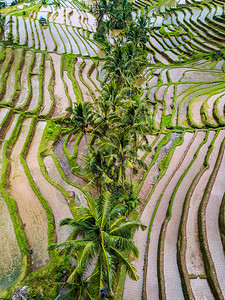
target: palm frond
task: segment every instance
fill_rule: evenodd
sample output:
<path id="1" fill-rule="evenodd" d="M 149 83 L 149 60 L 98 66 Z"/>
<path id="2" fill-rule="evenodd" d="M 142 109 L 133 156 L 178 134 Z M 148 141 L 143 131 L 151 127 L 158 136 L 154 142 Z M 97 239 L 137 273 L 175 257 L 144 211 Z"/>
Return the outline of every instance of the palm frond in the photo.
<path id="1" fill-rule="evenodd" d="M 127 270 L 127 272 L 129 276 L 131 279 L 136 281 L 140 279 L 139 278 L 136 273 L 136 269 L 134 267 L 130 262 L 128 258 L 126 258 L 123 254 L 113 247 L 112 246 L 110 247 L 114 253 L 122 263 L 126 266 Z"/>
<path id="2" fill-rule="evenodd" d="M 55 249 L 71 247 L 76 250 L 77 249 L 79 249 L 86 246 L 86 245 L 90 242 L 84 239 L 78 239 L 76 240 L 72 240 L 59 243 L 52 244 L 52 245 L 48 247 L 48 249 L 49 251 Z"/>
<path id="3" fill-rule="evenodd" d="M 115 235 L 127 236 L 130 237 L 131 233 L 131 231 L 136 230 L 137 230 L 140 226 L 142 230 L 145 230 L 147 227 L 144 225 L 138 220 L 134 221 L 132 221 L 120 224 L 119 225 L 118 227 L 111 229 L 112 230 L 108 233 Z"/>

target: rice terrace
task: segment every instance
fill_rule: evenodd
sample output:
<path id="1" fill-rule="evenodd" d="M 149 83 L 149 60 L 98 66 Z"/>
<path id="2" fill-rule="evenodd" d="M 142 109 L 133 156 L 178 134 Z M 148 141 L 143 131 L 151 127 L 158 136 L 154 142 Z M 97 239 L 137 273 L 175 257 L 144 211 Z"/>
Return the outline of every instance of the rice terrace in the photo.
<path id="1" fill-rule="evenodd" d="M 0 241 L 0 299 L 46 299 L 93 299 L 136 300 L 225 299 L 225 156 L 225 2 L 221 0 L 83 0 L 36 0 L 31 2 L 0 0 Z"/>

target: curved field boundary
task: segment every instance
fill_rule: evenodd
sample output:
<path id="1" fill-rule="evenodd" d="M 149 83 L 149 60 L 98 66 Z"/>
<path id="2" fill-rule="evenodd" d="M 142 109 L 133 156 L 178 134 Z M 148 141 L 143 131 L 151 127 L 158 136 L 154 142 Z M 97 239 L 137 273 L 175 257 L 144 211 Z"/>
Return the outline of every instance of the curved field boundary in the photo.
<path id="1" fill-rule="evenodd" d="M 225 117 L 224 113 L 225 101 L 225 94 L 221 96 L 222 97 L 217 98 L 214 105 L 213 114 L 216 120 L 218 120 L 218 123 L 222 125 L 225 125 Z"/>
<path id="2" fill-rule="evenodd" d="M 34 47 L 34 39 L 33 32 L 31 26 L 30 20 L 31 19 L 27 18 L 23 21 L 25 21 L 25 25 L 27 30 L 27 46 L 31 48 Z"/>
<path id="3" fill-rule="evenodd" d="M 53 77 L 53 72 L 51 66 L 52 63 L 51 60 L 49 60 L 45 59 L 44 64 L 44 71 L 43 90 L 43 100 L 42 109 L 40 113 L 43 115 L 48 115 L 51 113 L 53 106 L 53 100 L 51 90 L 52 83 Z"/>
<path id="4" fill-rule="evenodd" d="M 51 28 L 49 27 L 44 27 L 46 28 L 42 28 L 42 31 L 45 43 L 46 43 L 46 47 L 47 51 L 52 52 L 54 52 L 55 51 L 57 46 L 56 45 L 55 39 L 53 37 L 51 32 Z"/>
<path id="5" fill-rule="evenodd" d="M 40 169 L 42 169 L 39 164 L 38 157 L 39 146 L 41 142 L 44 131 L 45 130 L 46 122 L 38 122 L 36 126 L 32 140 L 30 144 L 29 150 L 27 153 L 26 160 L 29 171 L 36 186 L 43 199 L 47 202 L 48 212 L 52 214 L 48 217 L 51 223 L 52 228 L 55 228 L 57 238 L 57 242 L 65 241 L 69 236 L 70 232 L 69 228 L 65 228 L 59 227 L 59 221 L 66 217 L 73 217 L 64 198 L 58 190 L 49 183 L 43 175 Z M 49 233 L 50 244 L 55 240 L 54 235 L 52 238 L 52 233 Z"/>
<path id="6" fill-rule="evenodd" d="M 162 220 L 160 216 L 162 215 L 162 209 L 165 213 L 165 207 L 166 203 L 163 197 L 164 193 L 171 185 L 171 181 L 174 175 L 182 163 L 193 141 L 193 134 L 189 133 L 186 133 L 181 141 L 176 143 L 176 147 L 172 148 L 168 154 L 169 158 L 163 164 L 165 164 L 159 179 L 150 197 L 148 206 L 152 211 L 150 215 L 150 222 L 145 253 L 144 275 L 143 290 L 143 298 L 148 299 L 149 295 L 152 295 L 156 300 L 158 297 L 157 264 L 157 249 L 160 227 L 160 220 L 162 224 Z"/>
<path id="7" fill-rule="evenodd" d="M 166 215 L 161 228 L 159 241 L 158 248 L 158 272 L 159 296 L 165 298 L 166 294 L 170 293 L 170 297 L 179 297 L 183 298 L 183 294 L 181 286 L 181 282 L 179 276 L 179 272 L 177 267 L 176 254 L 176 244 L 178 232 L 179 220 L 179 216 L 171 213 L 177 208 L 178 210 L 178 214 L 180 209 L 182 209 L 182 202 L 177 202 L 178 196 L 177 190 L 182 194 L 184 198 L 185 195 L 181 187 L 185 189 L 185 185 L 187 189 L 188 187 L 183 180 L 186 176 L 189 170 L 192 170 L 196 163 L 197 155 L 201 149 L 203 145 L 207 142 L 207 137 L 204 138 L 204 133 L 199 132 L 196 137 L 191 149 L 189 151 L 187 158 L 191 158 L 186 168 L 179 178 L 178 182 L 177 182 L 172 191 L 172 195 L 169 199 L 169 204 Z M 173 275 L 176 280 L 176 285 L 169 286 L 168 273 L 165 272 L 168 271 L 168 266 L 172 263 L 171 260 L 173 260 L 173 270 L 171 270 Z M 176 239 L 175 243 L 173 243 L 171 249 L 168 248 L 170 245 L 165 243 L 167 240 L 168 244 L 170 239 Z M 168 223 L 172 224 L 168 228 L 172 231 L 167 231 Z M 174 222 L 176 227 L 174 229 L 172 226 Z M 169 223 L 172 218 L 173 223 Z M 194 170 L 196 171 L 196 167 L 194 167 Z M 167 261 L 164 260 L 168 257 Z M 188 180 L 192 180 L 189 177 Z M 167 247 L 165 251 L 165 246 Z M 175 203 L 176 207 L 173 204 Z M 170 233 L 170 236 L 167 235 Z M 167 256 L 170 254 L 170 257 Z M 164 268 L 167 268 L 165 271 Z M 175 198 L 175 202 L 173 202 Z"/>
<path id="8" fill-rule="evenodd" d="M 10 169 L 10 163 L 9 165 L 10 158 L 10 154 L 8 150 L 12 147 L 15 141 L 17 136 L 20 129 L 20 125 L 19 125 L 22 121 L 22 117 L 18 115 L 11 115 L 10 119 L 11 123 L 10 127 L 5 137 L 6 140 L 3 147 L 2 155 L 2 159 L 3 163 L 1 175 L 1 183 L 0 185 L 1 193 L 5 200 L 8 206 L 12 220 L 17 240 L 21 253 L 21 265 L 20 274 L 17 280 L 16 280 L 11 288 L 18 287 L 23 279 L 27 276 L 27 274 L 29 267 L 30 259 L 29 261 L 28 249 L 29 249 L 24 231 L 21 220 L 18 214 L 18 209 L 15 200 L 11 197 L 9 197 L 5 191 L 6 182 L 6 178 L 8 177 Z M 11 290 L 4 289 L 0 291 L 0 297 L 5 298 L 11 294 Z"/>
<path id="9" fill-rule="evenodd" d="M 9 73 L 6 83 L 4 97 L 2 93 L 2 96 L 1 103 L 5 103 L 10 104 L 12 103 L 13 97 L 15 94 L 16 89 L 17 91 L 17 74 L 20 67 L 21 59 L 22 59 L 23 51 L 22 49 L 15 49 L 14 52 L 14 59 L 8 71 Z"/>
<path id="10" fill-rule="evenodd" d="M 20 85 L 19 89 L 20 93 L 17 100 L 15 107 L 18 108 L 23 109 L 24 105 L 25 106 L 31 95 L 30 78 L 30 74 L 35 62 L 35 55 L 33 51 L 27 51 L 25 55 L 25 62 L 22 69 L 20 79 Z"/>
<path id="11" fill-rule="evenodd" d="M 157 256 L 157 251 L 160 228 L 163 221 L 161 215 L 165 214 L 166 210 L 165 211 L 166 202 L 169 198 L 167 193 L 172 193 L 172 188 L 174 179 L 174 175 L 179 172 L 184 160 L 187 155 L 188 151 L 192 144 L 195 136 L 191 133 L 185 133 L 183 143 L 175 148 L 174 153 L 172 151 L 172 157 L 169 163 L 167 168 L 164 172 L 165 174 L 161 177 L 157 183 L 156 187 L 151 196 L 149 201 L 151 205 L 153 212 L 151 213 L 150 222 L 148 233 L 148 236 L 145 254 L 144 279 L 143 290 L 143 298 L 147 299 L 149 295 L 153 295 L 157 300 L 158 296 L 158 291 L 157 268 L 157 257 L 155 258 L 153 257 Z"/>
<path id="12" fill-rule="evenodd" d="M 183 151 L 178 150 L 180 147 L 185 150 L 192 136 L 193 135 L 188 133 L 185 137 L 185 142 L 178 146 L 176 146 L 180 144 L 179 142 L 175 147 L 171 149 L 167 156 L 168 156 L 167 160 L 169 159 L 168 164 L 168 168 L 161 172 L 166 174 L 155 184 L 156 186 L 153 192 L 147 205 L 143 211 L 141 218 L 141 221 L 146 225 L 148 219 L 153 220 L 158 206 L 157 200 L 162 190 L 162 186 L 166 187 L 170 176 L 174 171 L 177 165 L 180 161 L 180 156 L 182 156 Z M 146 273 L 148 262 L 148 254 L 154 255 L 153 251 L 148 252 L 149 246 L 149 237 L 152 225 L 152 221 L 151 221 L 148 233 L 140 231 L 136 232 L 134 238 L 136 242 L 139 246 L 140 252 L 140 257 L 138 261 L 139 262 L 135 262 L 135 266 L 137 267 L 138 273 L 144 285 L 143 298 L 146 299 L 146 288 L 149 289 L 152 283 L 152 279 L 148 280 L 148 284 L 146 286 Z M 127 277 L 125 282 L 124 299 L 131 297 L 135 297 L 135 299 L 140 299 L 142 292 L 141 284 L 137 282 L 133 282 Z M 155 291 L 156 293 L 158 289 L 153 289 L 150 293 L 152 298 L 156 299 Z M 153 259 L 149 264 L 152 271 L 152 267 L 155 262 Z M 148 242 L 145 250 L 145 244 L 144 239 Z M 153 281 L 156 279 L 157 284 L 157 275 Z M 152 238 L 150 244 L 152 247 Z M 156 274 L 157 272 L 157 263 L 156 265 Z M 143 266 L 145 265 L 144 270 L 143 274 Z M 172 156 L 171 161 L 169 158 Z"/>
<path id="13" fill-rule="evenodd" d="M 6 295 L 7 291 L 3 289 L 8 287 L 16 281 L 20 274 L 21 268 L 21 249 L 19 246 L 15 230 L 14 231 L 15 222 L 17 218 L 15 211 L 12 211 L 13 202 L 9 205 L 11 199 L 2 196 L 0 191 L 0 202 L 1 216 L 4 218 L 1 218 L 0 225 L 1 231 L 0 229 L 1 241 L 2 241 L 0 246 L 1 250 L 1 254 L 2 258 L 0 262 L 1 271 L 0 288 L 4 291 L 0 291 L 0 297 L 3 297 L 3 295 Z M 5 168 L 2 168 L 7 164 L 4 160 L 3 149 L 6 142 L 2 140 L 0 144 L 0 164 L 1 176 L 5 176 Z M 5 141 L 9 140 L 15 127 L 17 122 L 17 118 L 13 118 L 13 122 L 9 125 L 10 127 L 6 133 L 5 137 Z M 17 229 L 20 231 L 20 228 Z M 23 263 L 25 262 L 23 259 Z M 2 191 L 2 185 L 1 188 Z M 22 266 L 25 267 L 25 265 Z"/>
<path id="14" fill-rule="evenodd" d="M 225 293 L 225 287 L 224 272 L 223 272 L 225 265 L 224 255 L 223 248 L 221 241 L 218 223 L 219 210 L 221 205 L 223 195 L 225 191 L 224 187 L 224 183 L 223 176 L 225 172 L 225 156 L 223 152 L 223 155 L 218 172 L 213 183 L 213 184 L 208 201 L 205 214 L 206 229 L 207 239 L 207 243 L 209 247 L 210 254 L 212 258 L 216 273 L 219 285 L 224 297 Z"/>
<path id="15" fill-rule="evenodd" d="M 10 186 L 7 187 L 6 191 L 10 196 L 14 198 L 17 204 L 19 214 L 23 223 L 25 233 L 27 237 L 29 245 L 33 250 L 33 253 L 31 257 L 32 263 L 32 270 L 36 270 L 41 268 L 48 262 L 49 258 L 47 250 L 48 244 L 48 236 L 47 238 L 48 226 L 47 216 L 44 209 L 36 195 L 31 188 L 27 177 L 22 164 L 20 161 L 20 155 L 27 136 L 28 130 L 31 124 L 31 119 L 26 119 L 23 123 L 17 140 L 13 146 L 11 154 L 11 170 L 9 178 L 9 182 Z M 26 193 L 23 191 L 26 190 Z"/>
<path id="16" fill-rule="evenodd" d="M 14 50 L 12 48 L 8 47 L 5 50 L 5 57 L 4 61 L 0 66 L 0 99 L 4 95 L 6 87 L 6 82 L 9 74 L 8 73 L 9 70 L 12 62 L 13 62 L 14 56 Z"/>
<path id="17" fill-rule="evenodd" d="M 196 291 L 192 291 L 189 275 L 187 274 L 193 274 L 190 276 L 200 276 L 205 273 L 205 270 L 203 264 L 198 238 L 197 214 L 197 210 L 201 199 L 201 195 L 203 195 L 205 184 L 213 168 L 217 155 L 217 147 L 221 141 L 221 135 L 218 136 L 219 132 L 217 132 L 208 148 L 208 151 L 204 161 L 203 165 L 190 186 L 187 194 L 185 200 L 183 208 L 182 215 L 179 228 L 177 248 L 178 254 L 178 265 L 182 282 L 183 291 L 186 298 L 195 298 L 194 296 Z M 214 132 L 210 132 L 211 136 L 215 134 Z M 210 291 L 208 286 L 208 295 L 210 295 Z M 215 151 L 212 150 L 215 145 Z M 204 283 L 205 288 L 207 283 Z"/>
<path id="18" fill-rule="evenodd" d="M 166 136 L 162 134 L 161 134 L 157 140 L 154 144 L 154 148 L 155 154 L 152 154 L 152 152 L 149 153 L 146 158 L 144 157 L 143 156 L 144 161 L 148 164 L 148 168 L 143 175 L 141 182 L 140 188 L 136 192 L 138 193 L 138 197 L 145 199 L 146 199 L 150 192 L 154 183 L 156 182 L 157 177 L 159 173 L 158 166 L 154 166 L 154 164 L 158 157 L 162 146 L 168 143 L 170 137 L 170 133 Z"/>
<path id="19" fill-rule="evenodd" d="M 213 261 L 211 256 L 207 239 L 206 220 L 205 218 L 206 214 L 206 210 L 212 188 L 216 178 L 223 156 L 225 148 L 225 138 L 221 144 L 218 157 L 214 168 L 207 183 L 207 185 L 199 207 L 198 214 L 198 228 L 200 244 L 201 249 L 203 257 L 206 273 L 210 287 L 215 298 L 218 299 L 223 299 L 223 295 L 219 285 Z"/>
<path id="20" fill-rule="evenodd" d="M 70 103 L 68 98 L 64 89 L 64 83 L 61 76 L 61 72 L 57 72 L 57 70 L 61 70 L 62 57 L 59 55 L 51 53 L 52 54 L 49 54 L 51 57 L 54 70 L 54 86 L 53 91 L 54 103 L 56 104 L 54 114 L 53 116 L 56 117 L 54 118 L 59 117 L 65 115 L 65 111 L 67 107 L 68 107 Z"/>

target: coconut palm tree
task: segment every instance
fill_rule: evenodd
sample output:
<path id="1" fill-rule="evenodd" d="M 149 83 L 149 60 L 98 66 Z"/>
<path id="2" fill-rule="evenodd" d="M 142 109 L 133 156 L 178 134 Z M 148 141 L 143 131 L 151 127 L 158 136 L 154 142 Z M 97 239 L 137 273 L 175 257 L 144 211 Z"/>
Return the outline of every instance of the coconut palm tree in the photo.
<path id="1" fill-rule="evenodd" d="M 79 103 L 74 103 L 74 107 L 72 108 L 70 107 L 65 110 L 71 113 L 71 117 L 67 117 L 63 120 L 65 123 L 67 127 L 63 129 L 64 133 L 76 135 L 76 134 L 81 133 L 85 136 L 85 138 L 87 146 L 88 146 L 87 136 L 88 130 L 89 132 L 91 122 L 92 114 L 94 113 L 95 109 L 95 108 L 92 103 L 88 102 L 83 102 Z"/>
<path id="2" fill-rule="evenodd" d="M 139 18 L 141 18 L 140 23 L 136 22 L 132 22 L 131 24 L 127 26 L 123 32 L 124 39 L 125 37 L 127 41 L 130 42 L 134 43 L 136 46 L 136 47 L 140 47 L 144 50 L 145 46 L 149 39 L 149 34 L 148 36 L 149 31 L 150 31 L 148 27 L 145 27 L 145 23 L 143 19 L 142 21 L 142 16 Z M 146 20 L 146 24 L 147 26 L 147 22 Z"/>
<path id="3" fill-rule="evenodd" d="M 93 185 L 93 184 L 97 186 L 97 189 L 101 195 L 104 190 L 106 191 L 107 190 L 106 185 L 106 183 L 111 183 L 112 179 L 107 175 L 107 165 L 105 160 L 104 153 L 100 150 L 93 147 L 92 146 L 89 150 L 89 155 L 84 154 L 85 159 L 84 160 L 85 163 L 84 166 L 79 167 L 79 170 L 82 170 L 90 181 L 87 186 L 91 184 Z"/>
<path id="4" fill-rule="evenodd" d="M 118 129 L 109 133 L 108 132 L 108 136 L 103 138 L 96 143 L 99 148 L 106 153 L 105 157 L 107 160 L 107 164 L 111 170 L 115 181 L 117 185 L 122 187 L 125 191 L 125 179 L 126 175 L 125 172 L 126 168 L 133 168 L 132 160 L 136 156 L 135 152 L 132 148 L 130 136 L 124 131 Z"/>
<path id="5" fill-rule="evenodd" d="M 130 86 L 132 82 L 134 82 L 137 76 L 141 69 L 146 63 L 146 56 L 144 52 L 140 49 L 135 47 L 132 43 L 126 43 L 122 45 L 115 47 L 112 51 L 106 58 L 106 62 L 102 69 L 106 71 L 109 74 L 108 77 L 111 80 L 115 80 L 116 84 L 120 86 Z"/>
<path id="6" fill-rule="evenodd" d="M 2 9 L 6 7 L 7 6 L 5 1 L 0 1 L 0 9 Z"/>
<path id="7" fill-rule="evenodd" d="M 125 205 L 121 203 L 112 202 L 109 193 L 101 196 L 95 201 L 89 201 L 89 208 L 79 207 L 79 217 L 72 219 L 65 219 L 61 221 L 61 226 L 67 225 L 73 227 L 73 238 L 68 241 L 52 245 L 49 249 L 64 249 L 67 255 L 70 254 L 76 258 L 76 265 L 74 269 L 67 280 L 68 283 L 76 283 L 87 275 L 89 268 L 95 259 L 95 265 L 94 269 L 88 276 L 85 281 L 89 283 L 89 292 L 93 299 L 101 299 L 101 289 L 106 288 L 108 296 L 113 295 L 112 284 L 113 280 L 118 264 L 124 264 L 127 272 L 131 279 L 135 280 L 139 279 L 133 266 L 128 256 L 130 253 L 137 258 L 139 253 L 137 248 L 132 240 L 133 233 L 139 228 L 143 230 L 146 228 L 139 220 L 127 221 L 123 213 L 126 209 Z M 76 239 L 77 235 L 82 238 Z"/>
<path id="8" fill-rule="evenodd" d="M 104 20 L 104 17 L 107 15 L 108 11 L 108 5 L 107 0 L 96 0 L 94 6 L 94 12 L 96 17 L 97 25 L 98 30 L 102 24 Z"/>
<path id="9" fill-rule="evenodd" d="M 142 101 L 138 96 L 137 94 L 133 94 L 135 95 L 131 97 L 135 100 L 126 101 L 126 105 L 122 107 L 123 112 L 122 114 L 120 113 L 121 117 L 120 121 L 118 125 L 123 130 L 128 130 L 132 137 L 133 137 L 134 147 L 138 149 L 144 140 L 146 145 L 148 145 L 147 134 L 151 134 L 152 128 L 152 127 L 149 121 L 150 120 L 150 116 L 149 105 L 146 101 Z"/>
<path id="10" fill-rule="evenodd" d="M 3 16 L 0 12 L 0 39 L 2 35 L 3 35 L 5 27 L 5 17 L 3 17 Z"/>

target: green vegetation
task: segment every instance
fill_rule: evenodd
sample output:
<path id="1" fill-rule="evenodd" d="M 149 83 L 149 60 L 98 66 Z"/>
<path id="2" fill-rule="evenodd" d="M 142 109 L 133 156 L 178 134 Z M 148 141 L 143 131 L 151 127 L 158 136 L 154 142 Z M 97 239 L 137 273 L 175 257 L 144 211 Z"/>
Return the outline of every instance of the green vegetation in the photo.
<path id="1" fill-rule="evenodd" d="M 128 297 L 123 295 L 124 283 L 127 272 L 132 280 L 137 281 L 139 272 L 143 275 L 143 286 L 139 297 L 149 298 L 147 286 L 149 268 L 153 268 L 157 276 L 160 298 L 166 298 L 168 287 L 164 254 L 167 226 L 175 218 L 179 218 L 180 225 L 173 230 L 179 233 L 174 258 L 177 262 L 181 284 L 179 292 L 188 300 L 196 297 L 189 280 L 207 279 L 213 295 L 218 299 L 222 299 L 216 267 L 210 254 L 206 224 L 206 207 L 224 152 L 223 127 L 225 123 L 224 104 L 225 49 L 223 44 L 225 28 L 224 24 L 224 5 L 218 0 L 215 5 L 212 1 L 181 4 L 170 1 L 151 2 L 122 0 L 98 0 L 89 5 L 75 1 L 54 1 L 54 9 L 43 1 L 18 6 L 15 0 L 12 7 L 5 8 L 5 1 L 0 1 L 0 93 L 0 118 L 0 156 L 1 176 L 0 191 L 8 206 L 21 255 L 21 272 L 12 286 L 0 291 L 0 299 L 11 299 L 16 288 L 25 285 L 30 286 L 30 299 L 110 299 L 121 300 Z M 27 118 L 31 120 L 22 150 L 18 155 L 31 188 L 39 200 L 46 217 L 46 239 L 49 246 L 50 261 L 46 260 L 38 270 L 34 269 L 36 257 L 31 248 L 33 241 L 29 240 L 19 199 L 13 199 L 10 193 L 16 178 L 11 175 L 11 167 L 14 162 L 11 158 L 12 148 L 16 156 L 14 146 L 22 131 L 23 125 Z M 212 158 L 214 145 L 222 145 L 212 173 L 206 176 L 208 181 L 198 214 L 198 228 L 193 234 L 198 235 L 203 258 L 201 274 L 188 274 L 185 258 L 186 244 L 186 224 L 194 190 L 203 173 L 207 174 Z M 54 205 L 45 199 L 38 188 L 37 179 L 28 166 L 27 159 L 35 134 L 42 134 L 37 160 L 46 185 L 52 185 L 71 213 L 70 218 L 62 220 L 59 227 L 58 220 L 65 217 Z M 173 210 L 178 191 L 202 147 L 211 137 L 212 141 L 205 153 L 205 160 L 199 167 L 186 195 L 181 196 L 182 216 Z M 197 134 L 197 130 L 205 131 L 205 138 L 194 155 L 188 153 Z M 219 227 L 223 248 L 225 239 L 224 220 L 225 195 L 220 206 Z M 157 263 L 153 261 L 150 251 L 152 241 L 157 236 L 157 246 Z M 179 157 L 176 169 L 170 163 L 180 145 L 184 152 Z M 163 203 L 169 184 L 178 175 L 167 202 Z M 46 17 L 48 26 L 39 28 L 38 19 L 42 13 Z M 136 269 L 132 263 L 138 256 L 139 250 L 132 240 L 134 235 L 140 249 L 142 261 L 135 261 Z M 179 168 L 190 154 L 188 162 L 181 174 Z M 37 125 L 44 121 L 45 130 L 39 133 Z M 21 57 L 15 65 L 16 53 L 20 53 Z M 146 229 L 143 224 L 148 225 L 148 231 L 142 233 L 139 229 Z M 67 240 L 63 239 L 61 232 L 67 232 Z M 35 90 L 39 92 L 38 99 L 34 97 Z M 164 220 L 162 216 L 162 206 L 166 215 Z M 216 144 L 218 136 L 223 142 Z M 57 174 L 50 174 L 50 170 L 56 170 Z M 18 121 L 14 123 L 14 117 L 18 117 Z M 21 188 L 27 189 L 21 182 Z M 81 193 L 81 199 L 75 193 Z M 42 237 L 37 237 L 38 244 Z"/>
<path id="2" fill-rule="evenodd" d="M 65 219 L 61 221 L 61 225 L 70 225 L 73 229 L 72 239 L 68 241 L 53 245 L 48 249 L 63 249 L 67 256 L 75 257 L 77 264 L 67 280 L 69 287 L 69 292 L 71 299 L 78 298 L 85 294 L 91 299 L 99 299 L 104 290 L 106 295 L 113 297 L 113 287 L 112 285 L 117 267 L 120 264 L 125 265 L 129 276 L 134 280 L 138 280 L 135 270 L 130 261 L 127 255 L 131 253 L 138 258 L 138 250 L 132 240 L 132 232 L 140 227 L 145 230 L 145 228 L 140 221 L 127 221 L 123 215 L 126 210 L 125 205 L 114 201 L 107 192 L 98 198 L 89 202 L 88 208 L 80 207 L 77 219 Z M 91 274 L 88 272 L 93 260 L 97 261 Z M 87 280 L 82 280 L 87 271 L 88 274 Z M 78 235 L 82 238 L 75 239 Z"/>

